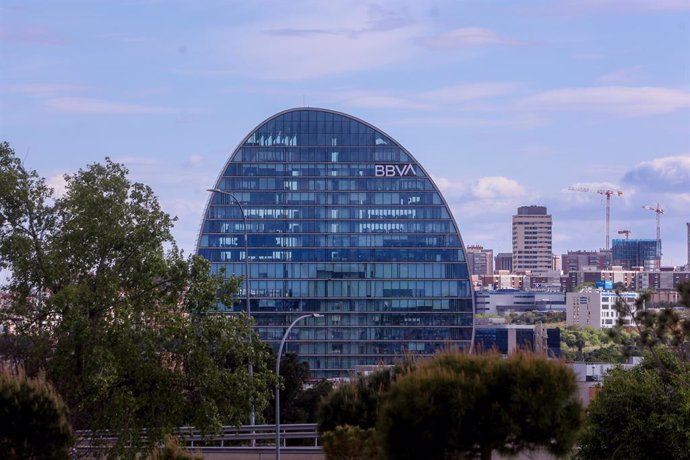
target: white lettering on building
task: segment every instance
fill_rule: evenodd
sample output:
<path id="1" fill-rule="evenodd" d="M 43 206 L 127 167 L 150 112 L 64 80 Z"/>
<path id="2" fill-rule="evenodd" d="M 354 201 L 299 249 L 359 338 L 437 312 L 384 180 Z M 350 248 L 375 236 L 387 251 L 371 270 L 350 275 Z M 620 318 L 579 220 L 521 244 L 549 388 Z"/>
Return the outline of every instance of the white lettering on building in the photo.
<path id="1" fill-rule="evenodd" d="M 375 164 L 375 177 L 386 177 L 409 176 L 416 176 L 417 174 L 415 169 L 412 164 Z"/>

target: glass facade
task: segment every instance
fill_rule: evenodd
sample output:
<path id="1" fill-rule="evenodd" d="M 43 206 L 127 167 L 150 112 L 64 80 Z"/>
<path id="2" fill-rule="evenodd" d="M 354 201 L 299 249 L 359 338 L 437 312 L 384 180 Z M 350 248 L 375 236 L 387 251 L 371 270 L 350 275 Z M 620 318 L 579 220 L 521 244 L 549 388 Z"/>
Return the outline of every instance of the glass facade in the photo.
<path id="1" fill-rule="evenodd" d="M 294 352 L 309 363 L 313 377 L 347 377 L 357 366 L 391 363 L 403 354 L 430 354 L 442 348 L 468 348 L 472 342 L 474 306 L 464 248 L 457 226 L 440 192 L 426 172 L 404 148 L 375 127 L 350 116 L 324 109 L 291 109 L 271 117 L 249 134 L 231 156 L 213 187 L 222 191 L 213 193 L 207 205 L 198 240 L 197 253 L 211 261 L 213 271 L 243 276 L 245 257 L 249 259 L 251 311 L 261 338 L 276 348 L 290 322 L 304 312 L 318 312 L 325 317 L 306 320 L 292 331 L 285 349 Z M 245 311 L 245 290 L 228 311 Z M 242 205 L 248 238 L 245 250 L 243 214 L 233 197 Z"/>
<path id="2" fill-rule="evenodd" d="M 628 240 L 620 239 L 612 239 L 612 253 L 613 265 L 621 265 L 625 270 L 630 270 L 634 267 L 643 267 L 646 271 L 658 269 L 656 261 L 657 247 L 657 241 L 650 239 L 632 239 Z"/>

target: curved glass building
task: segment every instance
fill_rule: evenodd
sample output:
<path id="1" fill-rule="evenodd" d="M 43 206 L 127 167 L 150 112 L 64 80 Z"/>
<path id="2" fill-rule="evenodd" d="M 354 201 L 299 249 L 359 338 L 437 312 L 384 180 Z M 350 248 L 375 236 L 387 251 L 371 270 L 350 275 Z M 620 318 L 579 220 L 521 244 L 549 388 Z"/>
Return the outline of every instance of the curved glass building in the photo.
<path id="1" fill-rule="evenodd" d="M 390 363 L 403 354 L 431 354 L 442 348 L 469 348 L 473 338 L 474 306 L 464 248 L 458 228 L 441 193 L 417 160 L 398 143 L 372 125 L 348 115 L 324 109 L 300 108 L 281 112 L 264 121 L 245 138 L 223 167 L 207 205 L 197 244 L 197 253 L 211 261 L 215 273 L 225 266 L 227 275 L 245 275 L 245 257 L 249 262 L 250 307 L 260 336 L 276 349 L 289 323 L 302 313 L 317 312 L 325 317 L 306 320 L 293 330 L 286 348 L 308 361 L 314 377 L 347 377 L 357 366 Z M 246 308 L 245 290 L 231 309 L 239 312 Z M 248 239 L 245 252 L 244 217 Z"/>

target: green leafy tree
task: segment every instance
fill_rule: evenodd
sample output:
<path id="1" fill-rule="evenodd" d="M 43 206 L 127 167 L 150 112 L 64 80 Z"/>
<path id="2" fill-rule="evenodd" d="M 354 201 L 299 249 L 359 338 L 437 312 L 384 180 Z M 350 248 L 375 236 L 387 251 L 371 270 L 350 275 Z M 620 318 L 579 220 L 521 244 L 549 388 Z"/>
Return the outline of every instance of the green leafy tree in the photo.
<path id="1" fill-rule="evenodd" d="M 396 459 L 481 457 L 490 459 L 494 450 L 508 454 L 541 448 L 558 455 L 567 454 L 573 447 L 582 418 L 582 409 L 576 397 L 575 377 L 571 370 L 561 363 L 523 353 L 516 354 L 505 360 L 495 354 L 473 356 L 446 352 L 421 365 L 417 369 L 402 376 L 392 385 L 381 410 L 377 429 L 384 451 L 388 458 Z"/>
<path id="2" fill-rule="evenodd" d="M 308 364 L 300 359 L 298 355 L 294 353 L 285 353 L 281 359 L 280 375 L 281 379 L 281 421 L 285 423 L 306 423 L 304 412 L 296 405 L 296 401 L 299 395 L 303 392 L 303 388 L 309 377 L 310 373 Z M 272 400 L 264 413 L 264 419 L 269 423 L 274 423 L 275 413 L 275 400 Z M 271 369 L 275 369 L 275 355 L 272 354 L 269 360 L 269 365 Z"/>
<path id="3" fill-rule="evenodd" d="M 44 375 L 40 375 L 36 378 L 27 378 L 22 369 L 15 371 L 0 366 L 0 458 L 11 460 L 36 458 L 47 459 L 66 459 L 72 440 L 72 431 L 68 421 L 67 407 L 51 385 L 45 381 Z"/>
<path id="4" fill-rule="evenodd" d="M 615 369 L 605 377 L 603 384 L 588 408 L 587 420 L 580 443 L 579 459 L 639 459 L 664 458 L 681 460 L 690 458 L 690 379 L 687 373 L 673 377 L 670 381 L 666 381 L 659 372 L 653 360 L 646 360 L 643 364 L 631 370 Z M 660 350 L 660 356 L 668 368 L 678 367 L 677 357 Z"/>
<path id="5" fill-rule="evenodd" d="M 107 159 L 105 164 L 95 164 L 66 177 L 66 195 L 57 197 L 35 171 L 26 171 L 7 143 L 0 144 L 0 267 L 11 274 L 5 289 L 10 295 L 0 313 L 0 322 L 10 325 L 0 353 L 6 359 L 23 363 L 30 376 L 44 371 L 70 408 L 70 421 L 76 429 L 114 430 L 119 436 L 114 450 L 121 452 L 147 451 L 175 427 L 189 423 L 209 432 L 222 424 L 240 424 L 246 420 L 252 400 L 260 413 L 269 402 L 273 377 L 267 366 L 268 351 L 252 330 L 249 317 L 216 315 L 218 303 L 231 305 L 239 280 L 224 281 L 221 275 L 211 276 L 208 262 L 198 257 L 184 258 L 170 234 L 174 219 L 163 212 L 151 188 L 129 180 L 126 168 Z M 254 378 L 248 376 L 247 363 L 253 362 Z M 144 440 L 140 434 L 145 427 L 148 435 Z"/>
<path id="6" fill-rule="evenodd" d="M 620 315 L 632 317 L 632 324 L 628 325 L 621 320 L 611 332 L 613 339 L 631 349 L 645 350 L 642 364 L 630 370 L 616 369 L 606 376 L 600 389 L 588 409 L 589 414 L 581 443 L 579 457 L 583 459 L 618 458 L 634 459 L 663 458 L 685 459 L 690 457 L 690 365 L 689 361 L 690 305 L 690 282 L 678 286 L 684 308 L 652 310 L 646 308 L 650 296 L 649 292 L 642 292 L 635 305 L 635 311 L 621 301 L 615 306 Z M 633 329 L 636 334 L 625 334 L 628 329 Z"/>

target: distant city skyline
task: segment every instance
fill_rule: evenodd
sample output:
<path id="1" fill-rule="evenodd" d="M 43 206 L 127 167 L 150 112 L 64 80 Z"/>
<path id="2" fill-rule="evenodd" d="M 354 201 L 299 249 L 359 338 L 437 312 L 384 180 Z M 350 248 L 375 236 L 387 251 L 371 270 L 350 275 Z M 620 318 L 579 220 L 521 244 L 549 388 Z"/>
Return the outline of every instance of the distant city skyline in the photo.
<path id="1" fill-rule="evenodd" d="M 199 2 L 150 0 L 43 2 L 4 0 L 0 6 L 0 140 L 7 140 L 29 168 L 35 169 L 60 191 L 64 186 L 61 176 L 108 157 L 129 167 L 133 179 L 151 185 L 166 211 L 179 218 L 173 234 L 184 251 L 193 254 L 204 205 L 217 173 L 245 134 L 271 114 L 296 106 L 324 107 L 369 120 L 411 151 L 438 183 L 459 225 L 466 245 L 481 245 L 497 254 L 511 251 L 511 217 L 519 206 L 546 206 L 553 217 L 553 252 L 558 255 L 574 250 L 596 250 L 605 247 L 605 197 L 571 191 L 567 187 L 612 188 L 625 193 L 611 198 L 611 238 L 620 230 L 631 230 L 630 238 L 656 238 L 655 215 L 641 206 L 661 204 L 662 265 L 686 265 L 690 204 L 690 2 L 679 0 L 581 0 L 510 2 L 314 1 Z"/>

